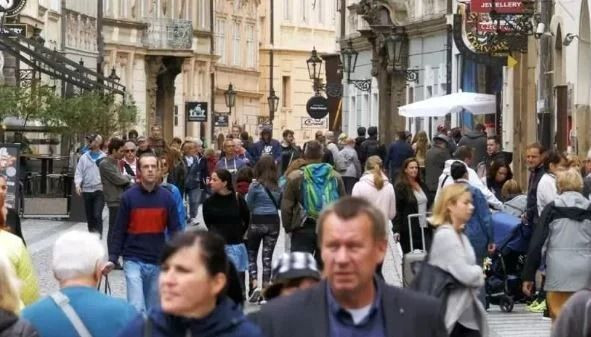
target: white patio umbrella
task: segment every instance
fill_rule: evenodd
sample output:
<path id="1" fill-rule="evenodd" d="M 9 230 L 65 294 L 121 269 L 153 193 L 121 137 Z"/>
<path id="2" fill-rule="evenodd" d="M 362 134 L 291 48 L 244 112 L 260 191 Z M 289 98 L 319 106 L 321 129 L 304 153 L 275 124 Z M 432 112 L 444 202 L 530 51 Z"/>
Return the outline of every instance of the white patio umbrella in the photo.
<path id="1" fill-rule="evenodd" d="M 454 113 L 466 110 L 475 115 L 492 114 L 496 112 L 496 95 L 463 92 L 459 92 L 443 96 L 434 97 L 403 106 L 398 108 L 400 115 L 406 117 L 437 117 L 444 116 L 449 113 Z"/>

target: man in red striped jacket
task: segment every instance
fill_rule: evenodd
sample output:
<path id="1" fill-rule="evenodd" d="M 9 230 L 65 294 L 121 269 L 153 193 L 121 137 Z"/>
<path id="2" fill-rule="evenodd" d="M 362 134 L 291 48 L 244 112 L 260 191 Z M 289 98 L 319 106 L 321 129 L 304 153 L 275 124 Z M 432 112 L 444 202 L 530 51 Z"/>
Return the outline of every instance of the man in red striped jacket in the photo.
<path id="1" fill-rule="evenodd" d="M 158 171 L 159 167 L 157 157 L 152 153 L 145 153 L 139 158 L 138 163 L 141 174 L 141 182 L 126 191 L 122 196 L 116 223 L 109 246 L 109 261 L 114 263 L 118 260 L 119 256 L 123 256 L 123 268 L 126 280 L 127 292 L 127 300 L 140 312 L 146 312 L 151 308 L 159 305 L 158 288 L 158 279 L 159 271 L 158 260 L 165 242 L 165 233 L 168 228 L 169 235 L 181 230 L 175 203 L 171 193 L 158 185 L 159 176 Z"/>

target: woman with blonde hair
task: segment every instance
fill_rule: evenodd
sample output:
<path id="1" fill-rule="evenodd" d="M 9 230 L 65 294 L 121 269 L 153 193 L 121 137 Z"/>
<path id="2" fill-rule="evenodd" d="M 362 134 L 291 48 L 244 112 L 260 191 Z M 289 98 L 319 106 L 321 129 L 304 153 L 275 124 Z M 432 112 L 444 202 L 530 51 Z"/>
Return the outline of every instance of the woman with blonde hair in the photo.
<path id="1" fill-rule="evenodd" d="M 0 337 L 38 337 L 37 331 L 26 322 L 18 318 L 17 314 L 20 310 L 22 306 L 19 296 L 19 281 L 9 260 L 5 254 L 0 251 Z"/>
<path id="2" fill-rule="evenodd" d="M 445 325 L 451 337 L 484 337 L 488 336 L 488 325 L 486 319 L 486 312 L 478 298 L 479 289 L 484 285 L 484 275 L 481 267 L 476 264 L 476 256 L 473 248 L 468 238 L 464 233 L 464 227 L 471 217 L 474 210 L 471 193 L 468 187 L 464 184 L 453 184 L 444 188 L 433 209 L 433 215 L 430 219 L 431 224 L 437 227 L 429 254 L 428 263 L 442 269 L 452 275 L 458 283 L 457 287 L 451 290 L 447 299 L 445 315 Z"/>
<path id="3" fill-rule="evenodd" d="M 365 166 L 365 172 L 358 182 L 354 186 L 352 190 L 352 196 L 355 196 L 364 198 L 381 210 L 387 223 L 388 223 L 396 216 L 396 200 L 393 186 L 389 181 L 387 177 L 383 172 L 383 164 L 381 158 L 378 156 L 372 156 L 367 159 Z"/>
<path id="4" fill-rule="evenodd" d="M 429 141 L 426 132 L 422 130 L 417 133 L 414 138 L 412 142 L 412 148 L 415 152 L 415 157 L 419 163 L 420 173 L 423 180 L 425 176 L 425 163 L 426 153 L 429 147 Z"/>

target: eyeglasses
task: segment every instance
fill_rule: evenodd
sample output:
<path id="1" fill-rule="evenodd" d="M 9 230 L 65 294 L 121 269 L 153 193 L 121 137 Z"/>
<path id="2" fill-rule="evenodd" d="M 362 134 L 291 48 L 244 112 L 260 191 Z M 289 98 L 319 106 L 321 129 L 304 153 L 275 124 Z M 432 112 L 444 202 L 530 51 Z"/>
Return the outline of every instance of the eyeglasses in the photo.
<path id="1" fill-rule="evenodd" d="M 125 152 L 128 153 L 133 153 L 137 151 L 134 149 L 126 149 Z"/>

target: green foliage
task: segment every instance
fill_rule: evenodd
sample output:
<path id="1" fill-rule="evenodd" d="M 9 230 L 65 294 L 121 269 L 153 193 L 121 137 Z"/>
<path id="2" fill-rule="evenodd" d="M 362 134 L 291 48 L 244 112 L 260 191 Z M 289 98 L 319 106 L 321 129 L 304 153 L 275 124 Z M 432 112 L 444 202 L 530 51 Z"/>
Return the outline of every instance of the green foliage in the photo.
<path id="1" fill-rule="evenodd" d="M 22 88 L 6 86 L 0 86 L 0 119 L 11 115 L 28 121 L 35 120 L 56 129 L 60 133 L 73 136 L 90 133 L 98 133 L 108 138 L 115 133 L 129 128 L 135 123 L 137 115 L 137 108 L 133 102 L 130 104 L 117 101 L 113 96 L 91 91 L 83 92 L 78 95 L 70 97 L 62 97 L 55 94 L 54 89 L 48 86 L 37 86 L 30 88 Z"/>

